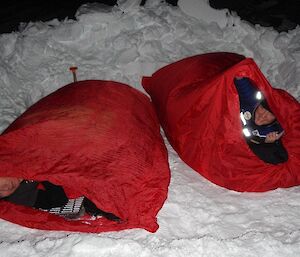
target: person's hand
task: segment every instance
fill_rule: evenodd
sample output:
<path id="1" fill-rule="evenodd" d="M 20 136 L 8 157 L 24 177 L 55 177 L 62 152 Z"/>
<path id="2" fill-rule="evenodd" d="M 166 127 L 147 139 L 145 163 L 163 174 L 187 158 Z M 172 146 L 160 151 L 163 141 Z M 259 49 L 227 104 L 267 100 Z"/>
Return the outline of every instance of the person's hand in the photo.
<path id="1" fill-rule="evenodd" d="M 267 135 L 265 139 L 265 143 L 273 143 L 277 140 L 281 138 L 284 132 L 283 130 L 281 133 L 276 132 L 272 132 L 268 134 Z"/>
<path id="2" fill-rule="evenodd" d="M 0 177 L 0 198 L 9 196 L 11 194 L 18 188 L 22 180 L 22 179 L 14 177 Z"/>

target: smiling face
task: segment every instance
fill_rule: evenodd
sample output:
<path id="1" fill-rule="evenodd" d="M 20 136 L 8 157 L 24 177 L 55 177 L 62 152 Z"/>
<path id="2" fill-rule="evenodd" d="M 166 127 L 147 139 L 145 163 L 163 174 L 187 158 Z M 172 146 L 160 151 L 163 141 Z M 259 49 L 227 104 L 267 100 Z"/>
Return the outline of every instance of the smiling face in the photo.
<path id="1" fill-rule="evenodd" d="M 256 108 L 255 113 L 255 117 L 254 121 L 256 125 L 260 126 L 262 125 L 266 125 L 270 124 L 275 121 L 276 118 L 273 113 L 264 108 L 262 105 L 260 105 Z"/>
<path id="2" fill-rule="evenodd" d="M 23 180 L 19 178 L 9 177 L 0 177 L 0 198 L 8 196 L 14 192 L 17 189 L 21 182 Z"/>

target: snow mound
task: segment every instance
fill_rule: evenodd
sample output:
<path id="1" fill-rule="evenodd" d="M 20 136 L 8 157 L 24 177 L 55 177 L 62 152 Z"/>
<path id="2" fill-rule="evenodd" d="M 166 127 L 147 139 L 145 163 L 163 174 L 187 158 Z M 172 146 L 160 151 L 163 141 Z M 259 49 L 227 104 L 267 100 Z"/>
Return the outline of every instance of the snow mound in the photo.
<path id="1" fill-rule="evenodd" d="M 299 27 L 288 33 L 279 33 L 270 28 L 254 27 L 236 17 L 228 16 L 222 13 L 219 20 L 214 21 L 215 14 L 202 2 L 197 5 L 198 0 L 179 0 L 179 9 L 157 1 L 149 1 L 145 7 L 138 7 L 135 0 L 119 2 L 124 4 L 110 10 L 100 7 L 85 8 L 77 13 L 77 21 L 70 20 L 29 23 L 19 32 L 0 35 L 0 130 L 2 131 L 27 108 L 39 99 L 73 80 L 69 70 L 69 66 L 78 66 L 78 80 L 95 79 L 113 80 L 129 84 L 142 91 L 141 77 L 152 73 L 164 65 L 191 55 L 219 51 L 227 51 L 242 54 L 253 58 L 274 87 L 283 88 L 300 100 L 300 31 Z M 172 171 L 172 176 L 168 199 L 158 216 L 159 230 L 154 235 L 139 229 L 113 233 L 106 233 L 97 235 L 31 230 L 0 220 L 1 239 L 0 250 L 2 256 L 95 256 L 150 256 L 219 256 L 238 257 L 242 256 L 287 257 L 296 256 L 300 250 L 300 220 L 299 187 L 277 190 L 262 194 L 241 194 L 217 187 L 198 175 L 184 164 L 167 143 L 169 150 L 169 159 Z M 194 16 L 204 10 L 207 16 Z M 195 15 L 189 13 L 193 9 Z"/>

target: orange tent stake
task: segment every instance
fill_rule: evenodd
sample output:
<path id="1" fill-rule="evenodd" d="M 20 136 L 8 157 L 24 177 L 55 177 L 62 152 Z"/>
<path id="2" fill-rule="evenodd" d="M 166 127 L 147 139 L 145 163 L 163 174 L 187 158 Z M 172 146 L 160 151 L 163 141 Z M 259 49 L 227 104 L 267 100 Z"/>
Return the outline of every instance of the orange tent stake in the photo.
<path id="1" fill-rule="evenodd" d="M 76 82 L 77 82 L 77 74 L 76 76 L 77 67 L 75 66 L 70 67 L 69 69 L 72 73 L 73 77 L 73 81 Z"/>

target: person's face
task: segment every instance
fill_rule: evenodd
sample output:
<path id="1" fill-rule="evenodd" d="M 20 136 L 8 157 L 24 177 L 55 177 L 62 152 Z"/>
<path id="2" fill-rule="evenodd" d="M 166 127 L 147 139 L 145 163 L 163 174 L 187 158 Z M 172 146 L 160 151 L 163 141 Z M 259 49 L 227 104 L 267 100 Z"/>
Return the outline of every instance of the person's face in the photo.
<path id="1" fill-rule="evenodd" d="M 19 186 L 22 179 L 18 178 L 10 177 L 0 177 L 0 198 L 8 196 L 14 192 L 18 187 Z"/>
<path id="2" fill-rule="evenodd" d="M 266 125 L 272 123 L 276 118 L 273 113 L 272 113 L 263 107 L 264 106 L 259 105 L 256 109 L 255 114 L 255 121 L 254 119 L 255 124 L 259 126 L 264 125 Z"/>

